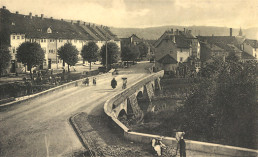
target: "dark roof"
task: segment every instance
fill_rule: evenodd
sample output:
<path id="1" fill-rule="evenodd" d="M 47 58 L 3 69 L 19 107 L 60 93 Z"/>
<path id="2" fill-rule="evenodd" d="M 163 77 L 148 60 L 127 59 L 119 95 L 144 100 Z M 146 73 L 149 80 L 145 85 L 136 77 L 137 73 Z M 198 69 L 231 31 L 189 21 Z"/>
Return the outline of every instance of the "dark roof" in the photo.
<path id="1" fill-rule="evenodd" d="M 256 40 L 246 39 L 245 42 L 246 43 L 253 47 L 254 48 L 258 48 L 258 41 Z"/>
<path id="2" fill-rule="evenodd" d="M 185 31 L 179 31 L 179 34 L 183 36 L 188 39 L 197 39 L 197 37 L 192 34 L 191 31 L 187 30 Z"/>
<path id="3" fill-rule="evenodd" d="M 169 54 L 166 55 L 162 57 L 162 58 L 158 60 L 159 63 L 166 64 L 177 64 L 178 63 L 177 60 L 176 60 Z"/>
<path id="4" fill-rule="evenodd" d="M 189 41 L 186 40 L 184 36 L 180 35 L 175 35 L 176 44 L 178 48 L 190 48 L 191 47 Z"/>
<path id="5" fill-rule="evenodd" d="M 32 16 L 32 19 L 28 16 L 24 15 L 11 13 L 11 15 L 10 19 L 12 23 L 10 26 L 11 33 L 15 33 L 24 34 L 27 36 L 25 37 L 34 38 L 40 38 L 71 39 L 92 40 L 99 40 L 103 41 L 106 40 L 104 33 L 108 34 L 108 39 L 111 40 L 111 39 L 116 40 L 117 38 L 106 26 L 105 29 L 99 28 L 91 28 L 95 26 L 81 25 L 79 24 L 81 23 L 74 23 L 61 20 L 58 20 L 50 18 L 44 18 Z M 47 33 L 47 28 L 51 28 L 52 32 L 53 33 Z"/>
<path id="6" fill-rule="evenodd" d="M 165 31 L 162 35 L 158 40 L 155 41 L 153 45 L 156 47 L 161 44 L 160 43 L 164 40 L 169 41 L 170 41 L 174 42 L 173 40 L 175 39 L 175 45 L 176 43 L 177 48 L 191 48 L 190 40 L 188 39 L 192 39 L 195 38 L 195 39 L 197 38 L 192 35 L 191 34 L 191 33 L 187 31 L 188 33 L 181 32 L 181 30 L 178 34 L 175 32 L 169 31 Z"/>
<path id="7" fill-rule="evenodd" d="M 198 36 L 199 41 L 211 43 L 218 43 L 231 44 L 235 44 L 237 42 L 235 37 L 233 36 Z"/>
<path id="8" fill-rule="evenodd" d="M 242 57 L 240 58 L 245 59 L 257 59 L 255 57 L 251 55 L 246 52 L 242 52 Z"/>
<path id="9" fill-rule="evenodd" d="M 138 35 L 133 34 L 128 38 L 133 38 L 133 41 L 136 42 L 141 42 L 143 40 L 141 39 L 137 36 Z"/>

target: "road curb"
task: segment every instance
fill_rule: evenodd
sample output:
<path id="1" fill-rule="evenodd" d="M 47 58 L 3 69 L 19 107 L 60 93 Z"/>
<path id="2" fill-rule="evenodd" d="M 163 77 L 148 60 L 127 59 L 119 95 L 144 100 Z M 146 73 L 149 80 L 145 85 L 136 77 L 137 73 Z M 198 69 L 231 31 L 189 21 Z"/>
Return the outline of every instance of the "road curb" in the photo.
<path id="1" fill-rule="evenodd" d="M 81 113 L 78 113 L 70 117 L 68 120 L 73 129 L 80 141 L 83 146 L 89 154 L 91 156 L 95 156 L 96 153 L 95 152 L 91 147 L 90 149 L 90 146 L 80 130 L 77 124 L 75 123 L 74 118 L 83 112 L 79 112 Z"/>

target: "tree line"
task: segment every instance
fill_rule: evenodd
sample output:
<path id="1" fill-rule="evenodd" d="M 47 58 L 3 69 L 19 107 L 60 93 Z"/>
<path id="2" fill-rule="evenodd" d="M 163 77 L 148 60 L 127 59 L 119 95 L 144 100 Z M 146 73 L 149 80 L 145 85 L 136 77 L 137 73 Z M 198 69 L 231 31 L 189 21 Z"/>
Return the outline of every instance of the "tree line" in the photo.
<path id="1" fill-rule="evenodd" d="M 95 42 L 91 41 L 86 45 L 84 45 L 80 53 L 84 61 L 88 61 L 90 64 L 90 70 L 91 68 L 91 63 L 100 60 L 103 65 L 106 65 L 106 48 L 107 52 L 108 69 L 113 63 L 117 63 L 121 58 L 123 62 L 124 61 L 134 61 L 138 58 L 142 58 L 146 55 L 148 51 L 148 47 L 144 44 L 137 46 L 124 46 L 121 50 L 121 54 L 117 44 L 112 42 L 108 42 L 99 49 L 99 48 Z M 31 69 L 40 65 L 42 65 L 45 59 L 45 54 L 43 50 L 40 45 L 41 44 L 36 43 L 24 42 L 18 47 L 16 57 L 18 62 L 20 62 L 27 67 L 31 74 Z M 78 59 L 79 52 L 75 46 L 74 47 L 71 43 L 67 43 L 58 49 L 58 57 L 63 60 L 63 63 L 68 63 L 68 71 L 70 71 L 69 67 L 74 65 L 78 62 L 79 58 Z M 11 57 L 8 47 L 1 46 L 0 51 L 0 58 L 1 62 L 0 66 L 1 74 L 8 68 L 10 63 Z"/>

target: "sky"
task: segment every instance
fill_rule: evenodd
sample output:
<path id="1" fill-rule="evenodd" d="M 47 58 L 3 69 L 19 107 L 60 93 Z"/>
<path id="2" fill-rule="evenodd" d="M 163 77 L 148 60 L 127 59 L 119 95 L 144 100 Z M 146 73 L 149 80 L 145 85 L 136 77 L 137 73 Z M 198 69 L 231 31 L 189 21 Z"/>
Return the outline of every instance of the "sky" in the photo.
<path id="1" fill-rule="evenodd" d="M 80 20 L 93 23 L 105 25 L 113 27 L 138 28 L 151 27 L 169 25 L 192 26 L 194 25 L 199 26 L 215 26 L 239 28 L 239 27 L 246 28 L 258 27 L 258 0 L 0 0 L 0 6 L 6 6 L 6 8 L 12 12 L 19 11 L 20 14 L 28 15 L 31 11 L 33 15 L 39 15 L 44 14 L 45 17 L 52 17 L 55 19 L 61 19 Z"/>

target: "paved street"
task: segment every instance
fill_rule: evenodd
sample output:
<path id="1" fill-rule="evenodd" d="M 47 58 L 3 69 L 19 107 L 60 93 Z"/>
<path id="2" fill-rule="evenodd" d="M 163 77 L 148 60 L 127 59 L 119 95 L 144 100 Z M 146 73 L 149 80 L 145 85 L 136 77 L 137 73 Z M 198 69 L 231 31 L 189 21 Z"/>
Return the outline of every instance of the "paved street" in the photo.
<path id="1" fill-rule="evenodd" d="M 82 149 L 82 146 L 68 121 L 68 118 L 76 113 L 83 111 L 89 113 L 94 109 L 100 111 L 104 102 L 112 95 L 121 90 L 122 82 L 121 78 L 125 75 L 119 75 L 115 77 L 119 84 L 115 90 L 111 89 L 110 82 L 113 76 L 97 79 L 97 86 L 92 86 L 92 84 L 88 87 L 81 85 L 58 92 L 52 95 L 44 96 L 9 108 L 5 111 L 0 112 L 0 156 L 9 156 L 7 157 L 18 156 L 24 157 L 31 156 L 61 156 L 73 151 Z M 144 73 L 135 73 L 133 74 L 127 74 L 128 84 L 129 85 L 142 78 L 148 74 Z M 139 66 L 143 66 L 143 64 L 139 64 Z M 139 68 L 137 68 L 139 72 Z"/>

